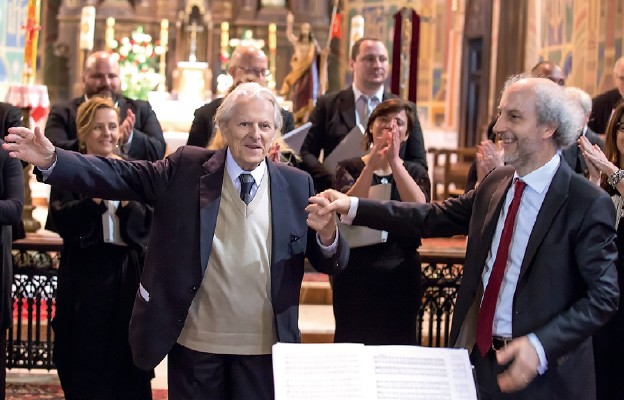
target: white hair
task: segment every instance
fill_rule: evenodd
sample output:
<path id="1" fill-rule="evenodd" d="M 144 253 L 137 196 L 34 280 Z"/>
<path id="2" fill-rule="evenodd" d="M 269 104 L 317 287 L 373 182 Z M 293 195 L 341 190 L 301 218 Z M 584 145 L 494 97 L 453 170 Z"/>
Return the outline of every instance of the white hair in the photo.
<path id="1" fill-rule="evenodd" d="M 234 116 L 235 109 L 241 98 L 248 99 L 259 99 L 268 101 L 274 106 L 274 127 L 276 131 L 280 131 L 283 123 L 281 113 L 280 107 L 273 92 L 256 82 L 247 82 L 239 85 L 230 93 L 224 99 L 222 103 L 217 110 L 215 117 L 215 122 L 220 131 L 225 132 L 228 124 Z"/>
<path id="2" fill-rule="evenodd" d="M 566 95 L 573 101 L 576 101 L 582 109 L 585 116 L 590 116 L 592 109 L 592 101 L 591 97 L 588 93 L 581 89 L 576 87 L 566 87 L 564 90 Z"/>

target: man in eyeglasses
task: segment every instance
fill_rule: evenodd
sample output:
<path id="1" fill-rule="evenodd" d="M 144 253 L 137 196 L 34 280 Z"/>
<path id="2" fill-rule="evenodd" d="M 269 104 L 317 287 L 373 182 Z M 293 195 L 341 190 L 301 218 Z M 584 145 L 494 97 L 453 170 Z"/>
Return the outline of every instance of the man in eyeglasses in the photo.
<path id="1" fill-rule="evenodd" d="M 532 77 L 549 79 L 555 83 L 560 86 L 565 86 L 565 81 L 563 73 L 561 67 L 557 64 L 553 62 L 549 61 L 540 61 L 535 65 L 531 71 L 531 75 Z"/>
<path id="2" fill-rule="evenodd" d="M 262 50 L 252 46 L 239 46 L 233 51 L 228 72 L 233 78 L 233 84 L 230 91 L 238 85 L 247 82 L 256 82 L 266 87 L 266 78 L 269 74 L 268 65 L 268 60 L 265 54 Z M 188 135 L 187 145 L 202 147 L 206 147 L 213 135 L 214 129 L 214 117 L 217 110 L 223 101 L 223 98 L 218 98 L 204 105 L 196 110 L 194 114 L 194 119 Z M 285 133 L 295 129 L 293 115 L 288 110 L 281 109 L 283 124 L 281 132 Z"/>

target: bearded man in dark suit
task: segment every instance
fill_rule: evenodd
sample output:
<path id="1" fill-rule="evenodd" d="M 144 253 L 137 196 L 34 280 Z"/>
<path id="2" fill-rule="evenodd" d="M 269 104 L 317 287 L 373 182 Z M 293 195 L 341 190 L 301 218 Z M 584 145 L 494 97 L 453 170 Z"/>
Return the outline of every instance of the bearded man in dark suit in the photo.
<path id="1" fill-rule="evenodd" d="M 507 82 L 500 101 L 500 115 L 493 130 L 502 140 L 506 165 L 494 169 L 475 190 L 440 204 L 413 204 L 375 201 L 351 198 L 334 191 L 328 191 L 310 201 L 334 200 L 326 211 L 338 211 L 346 222 L 400 234 L 434 238 L 467 233 L 468 237 L 462 281 L 453 316 L 450 346 L 467 348 L 475 368 L 479 394 L 482 400 L 493 399 L 596 399 L 591 336 L 617 311 L 619 291 L 615 262 L 617 257 L 614 206 L 605 192 L 571 169 L 558 153 L 561 148 L 574 144 L 583 125 L 582 112 L 554 82 L 541 78 L 512 77 Z"/>
<path id="2" fill-rule="evenodd" d="M 87 99 L 92 96 L 110 97 L 119 109 L 121 124 L 119 128 L 120 136 L 119 145 L 122 155 L 129 159 L 154 161 L 164 157 L 166 145 L 161 126 L 150 104 L 145 101 L 131 99 L 121 95 L 121 89 L 120 68 L 117 60 L 113 54 L 104 51 L 91 54 L 86 60 L 82 79 L 84 87 L 84 94 L 68 102 L 52 106 L 45 128 L 45 133 L 55 146 L 70 150 L 78 151 L 78 142 L 76 134 L 76 110 Z"/>

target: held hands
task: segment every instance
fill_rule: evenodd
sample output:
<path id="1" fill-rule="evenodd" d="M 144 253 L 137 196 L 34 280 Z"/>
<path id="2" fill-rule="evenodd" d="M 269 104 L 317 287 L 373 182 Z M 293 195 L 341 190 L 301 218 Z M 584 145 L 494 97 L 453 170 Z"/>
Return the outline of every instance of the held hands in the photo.
<path id="1" fill-rule="evenodd" d="M 134 112 L 130 109 L 128 109 L 126 118 L 124 120 L 120 125 L 119 130 L 119 146 L 123 145 L 127 143 L 131 134 L 133 130 L 136 118 Z"/>
<path id="2" fill-rule="evenodd" d="M 5 143 L 2 145 L 3 149 L 9 152 L 10 157 L 16 158 L 29 163 L 44 170 L 50 168 L 53 164 L 55 160 L 55 148 L 51 142 L 45 136 L 37 126 L 34 131 L 30 129 L 22 127 L 13 127 L 8 129 L 9 134 L 5 138 Z"/>
<path id="3" fill-rule="evenodd" d="M 539 364 L 539 358 L 536 350 L 529 340 L 527 336 L 523 336 L 511 341 L 506 347 L 501 349 L 496 352 L 496 356 L 498 364 L 503 365 L 511 363 L 507 369 L 497 377 L 498 384 L 502 392 L 507 393 L 515 392 L 525 388 L 537 375 L 537 371 Z"/>
<path id="4" fill-rule="evenodd" d="M 322 213 L 323 209 L 328 206 L 330 202 L 327 198 L 318 195 L 309 198 L 310 204 L 304 209 L 308 212 L 307 225 L 318 233 L 321 243 L 326 246 L 331 245 L 335 239 L 336 231 L 337 228 L 333 213 L 329 212 Z"/>

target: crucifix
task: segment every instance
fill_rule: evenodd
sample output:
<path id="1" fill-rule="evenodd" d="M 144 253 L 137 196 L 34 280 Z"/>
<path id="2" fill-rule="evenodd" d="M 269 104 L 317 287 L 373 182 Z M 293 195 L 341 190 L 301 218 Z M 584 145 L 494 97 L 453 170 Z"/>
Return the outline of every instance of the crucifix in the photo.
<path id="1" fill-rule="evenodd" d="M 193 20 L 190 25 L 186 27 L 186 31 L 190 33 L 190 47 L 189 62 L 196 62 L 197 58 L 196 56 L 197 42 L 197 32 L 203 32 L 204 29 L 203 26 L 199 25 Z"/>

